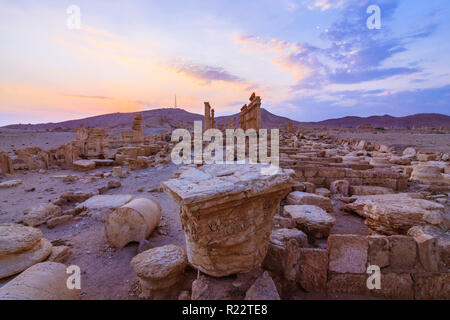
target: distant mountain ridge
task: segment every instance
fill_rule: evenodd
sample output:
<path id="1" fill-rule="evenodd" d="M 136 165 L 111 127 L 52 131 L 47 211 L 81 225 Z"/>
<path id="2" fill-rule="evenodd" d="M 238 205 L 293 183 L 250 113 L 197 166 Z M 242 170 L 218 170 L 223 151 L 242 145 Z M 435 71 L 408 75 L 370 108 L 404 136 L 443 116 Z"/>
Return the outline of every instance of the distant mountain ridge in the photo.
<path id="1" fill-rule="evenodd" d="M 329 119 L 315 123 L 328 127 L 349 127 L 354 128 L 361 125 L 370 125 L 375 128 L 377 127 L 400 128 L 425 127 L 434 128 L 438 128 L 442 127 L 446 128 L 450 128 L 450 116 L 442 114 L 430 113 L 425 113 L 419 114 L 401 117 L 396 117 L 388 115 L 378 116 L 372 116 L 363 118 L 361 117 L 350 116 L 336 119 Z"/>
<path id="2" fill-rule="evenodd" d="M 379 127 L 395 128 L 399 129 L 417 127 L 442 128 L 450 128 L 450 116 L 442 114 L 431 113 L 427 114 L 419 114 L 401 117 L 395 117 L 390 115 L 363 117 L 350 116 L 316 122 L 301 122 L 293 120 L 273 114 L 261 107 L 261 124 L 263 128 L 286 127 L 291 120 L 294 126 L 300 126 L 308 128 L 319 127 L 332 127 L 355 128 L 361 125 L 370 125 L 375 128 Z M 129 128 L 131 124 L 135 112 L 131 113 L 115 113 L 96 116 L 86 118 L 55 123 L 29 124 L 19 124 L 4 126 L 3 129 L 36 130 L 40 131 L 53 130 L 59 128 L 65 130 L 74 130 L 80 126 L 87 127 L 122 128 Z M 204 116 L 199 114 L 189 112 L 183 109 L 175 108 L 162 108 L 152 110 L 142 111 L 143 119 L 143 125 L 148 128 L 175 128 L 193 125 L 193 121 L 203 120 Z M 228 125 L 234 116 L 239 124 L 239 113 L 233 115 L 217 117 L 215 119 L 216 124 L 224 125 Z"/>

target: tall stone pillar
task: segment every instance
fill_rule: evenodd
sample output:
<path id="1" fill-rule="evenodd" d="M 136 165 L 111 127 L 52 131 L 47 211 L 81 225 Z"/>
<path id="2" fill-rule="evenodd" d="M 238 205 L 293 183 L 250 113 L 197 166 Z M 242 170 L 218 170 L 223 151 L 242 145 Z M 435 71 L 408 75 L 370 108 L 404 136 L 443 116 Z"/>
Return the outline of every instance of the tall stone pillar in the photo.
<path id="1" fill-rule="evenodd" d="M 209 103 L 210 102 L 204 102 L 205 108 L 204 129 L 205 131 L 211 128 L 211 107 Z"/>

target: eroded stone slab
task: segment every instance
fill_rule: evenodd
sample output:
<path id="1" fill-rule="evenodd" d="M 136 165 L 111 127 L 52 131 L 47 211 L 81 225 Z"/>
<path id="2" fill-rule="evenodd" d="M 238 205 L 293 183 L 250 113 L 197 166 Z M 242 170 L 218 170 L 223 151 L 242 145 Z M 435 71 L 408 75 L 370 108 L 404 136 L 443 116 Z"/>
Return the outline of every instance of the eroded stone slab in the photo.
<path id="1" fill-rule="evenodd" d="M 0 185 L 0 189 L 10 188 L 15 187 L 23 183 L 23 181 L 21 180 L 8 180 L 10 181 L 1 182 Z"/>
<path id="2" fill-rule="evenodd" d="M 316 238 L 320 238 L 327 237 L 329 234 L 331 229 L 334 225 L 336 223 L 336 219 L 321 208 L 317 206 L 313 205 L 288 205 L 283 208 L 285 214 L 293 219 L 296 224 L 297 228 L 311 235 Z"/>
<path id="3" fill-rule="evenodd" d="M 115 209 L 120 207 L 128 203 L 134 199 L 135 195 L 96 195 L 83 202 L 77 206 L 78 208 L 95 209 Z"/>
<path id="4" fill-rule="evenodd" d="M 31 227 L 24 226 L 19 224 L 11 223 L 5 224 L 0 224 L 0 256 L 22 252 L 32 248 L 41 240 L 42 236 L 42 232 L 38 229 Z"/>

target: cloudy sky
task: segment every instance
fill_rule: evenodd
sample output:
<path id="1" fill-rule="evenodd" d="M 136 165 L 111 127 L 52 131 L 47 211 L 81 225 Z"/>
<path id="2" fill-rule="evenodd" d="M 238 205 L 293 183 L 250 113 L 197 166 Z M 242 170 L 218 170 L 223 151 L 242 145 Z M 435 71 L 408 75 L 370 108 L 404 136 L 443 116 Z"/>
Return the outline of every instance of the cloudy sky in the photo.
<path id="1" fill-rule="evenodd" d="M 113 112 L 127 112 L 173 106 L 174 95 L 177 94 L 178 106 L 193 112 L 202 113 L 204 101 L 209 101 L 219 116 L 237 112 L 253 91 L 262 97 L 263 107 L 274 113 L 302 121 L 314 121 L 350 115 L 365 116 L 389 114 L 399 116 L 427 112 L 450 114 L 450 4 L 448 0 L 415 1 L 407 0 L 266 0 L 100 1 L 62 0 L 48 1 L 0 0 L 0 36 L 2 43 L 0 54 L 0 124 L 53 122 Z M 378 5 L 381 11 L 381 29 L 368 29 L 366 22 L 370 15 L 366 9 L 371 5 Z M 69 28 L 66 20 L 75 21 L 67 10 L 73 4 L 80 9 L 80 29 Z"/>

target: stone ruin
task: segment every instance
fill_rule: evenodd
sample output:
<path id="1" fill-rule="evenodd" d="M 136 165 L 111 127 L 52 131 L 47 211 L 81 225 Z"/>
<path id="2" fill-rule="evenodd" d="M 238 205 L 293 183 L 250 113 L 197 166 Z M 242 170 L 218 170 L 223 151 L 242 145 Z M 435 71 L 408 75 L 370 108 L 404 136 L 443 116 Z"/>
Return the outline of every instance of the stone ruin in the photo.
<path id="1" fill-rule="evenodd" d="M 180 204 L 180 217 L 186 237 L 187 251 L 189 262 L 203 272 L 209 275 L 218 277 L 232 274 L 249 272 L 261 264 L 267 252 L 268 239 L 273 225 L 273 217 L 278 212 L 281 199 L 289 192 L 291 185 L 289 172 L 281 172 L 272 176 L 264 176 L 260 175 L 261 165 L 243 165 L 225 166 L 212 165 L 199 168 L 187 167 L 180 174 L 178 178 L 162 183 L 163 187 Z"/>
<path id="2" fill-rule="evenodd" d="M 51 244 L 36 227 L 44 225 L 51 229 L 64 222 L 84 218 L 97 212 L 103 219 L 107 244 L 120 250 L 130 242 L 139 242 L 138 253 L 129 263 L 136 276 L 140 297 L 146 299 L 301 299 L 311 293 L 328 299 L 348 295 L 355 297 L 389 299 L 450 299 L 450 217 L 449 208 L 450 176 L 449 155 L 445 153 L 421 152 L 409 147 L 399 154 L 390 145 L 375 145 L 365 140 L 332 138 L 325 130 L 309 130 L 289 125 L 280 132 L 280 169 L 272 175 L 261 175 L 261 164 L 230 164 L 190 165 L 178 168 L 172 178 L 160 184 L 162 188 L 179 206 L 179 215 L 186 242 L 186 248 L 171 244 L 154 247 L 149 237 L 158 227 L 167 209 L 155 201 L 128 194 L 105 195 L 106 190 L 121 188 L 120 178 L 127 174 L 119 165 L 128 164 L 132 170 L 168 162 L 171 145 L 164 135 L 147 137 L 142 133 L 142 116 L 136 115 L 130 132 L 113 139 L 97 128 L 77 130 L 77 140 L 55 150 L 45 151 L 37 148 L 18 151 L 15 158 L 3 153 L 0 157 L 2 174 L 8 174 L 26 168 L 50 168 L 55 165 L 89 170 L 101 165 L 114 165 L 109 177 L 115 178 L 98 194 L 75 192 L 64 193 L 56 201 L 35 206 L 25 211 L 18 224 L 0 224 L 0 278 L 20 274 L 0 289 L 0 299 L 80 298 L 76 291 L 68 292 L 58 285 L 64 260 L 70 253 L 68 246 Z M 260 129 L 260 99 L 253 93 L 249 104 L 241 109 L 240 124 L 241 129 Z M 368 266 L 378 267 L 381 274 L 381 288 L 368 287 Z M 214 122 L 209 103 L 205 103 L 205 127 L 214 128 Z M 20 185 L 21 181 L 10 181 L 4 188 Z M 228 125 L 237 127 L 234 119 Z"/>
<path id="3" fill-rule="evenodd" d="M 209 102 L 204 102 L 205 111 L 204 114 L 204 131 L 209 130 L 207 129 L 215 128 L 214 117 L 214 109 L 212 109 Z"/>
<path id="4" fill-rule="evenodd" d="M 253 129 L 258 132 L 261 127 L 261 113 L 260 109 L 261 103 L 261 98 L 254 93 L 250 97 L 250 103 L 245 105 L 241 108 L 240 119 L 239 118 L 240 128 L 244 130 Z"/>
<path id="5" fill-rule="evenodd" d="M 93 169 L 98 166 L 127 165 L 133 170 L 166 164 L 170 161 L 170 151 L 173 145 L 170 141 L 170 136 L 164 133 L 144 136 L 142 122 L 142 114 L 138 113 L 134 115 L 131 131 L 121 131 L 119 137 L 109 137 L 104 128 L 85 128 L 81 127 L 76 130 L 76 140 L 51 150 L 45 150 L 35 147 L 16 150 L 13 156 L 5 152 L 0 153 L 0 174 L 11 174 L 16 170 L 44 170 L 54 168 L 73 169 L 85 171 Z"/>

